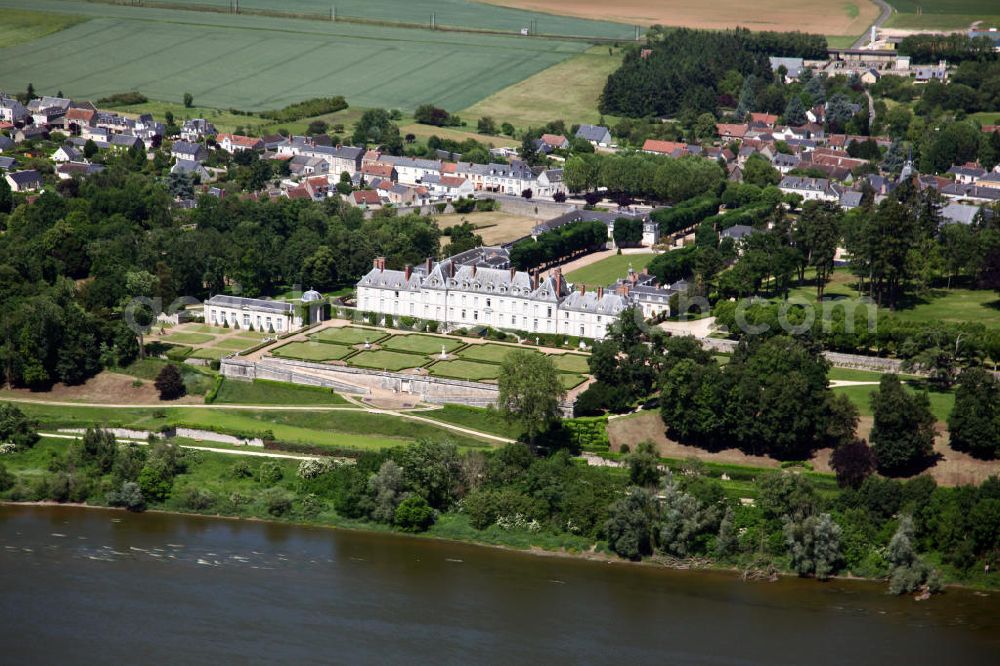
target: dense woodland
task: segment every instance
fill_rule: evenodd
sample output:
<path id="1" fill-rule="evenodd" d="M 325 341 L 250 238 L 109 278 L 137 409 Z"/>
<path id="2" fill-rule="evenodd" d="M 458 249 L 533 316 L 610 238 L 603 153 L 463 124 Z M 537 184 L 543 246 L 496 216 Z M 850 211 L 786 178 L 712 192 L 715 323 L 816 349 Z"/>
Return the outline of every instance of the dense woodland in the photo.
<path id="1" fill-rule="evenodd" d="M 41 388 L 59 381 L 79 383 L 103 367 L 128 364 L 138 353 L 138 343 L 122 322 L 126 304 L 135 297 L 156 298 L 164 311 L 179 297 L 200 299 L 225 291 L 253 297 L 274 294 L 295 285 L 323 290 L 354 282 L 369 269 L 375 256 L 386 256 L 391 265 L 415 264 L 439 253 L 440 231 L 432 218 L 386 214 L 364 221 L 361 212 L 334 198 L 322 203 L 201 196 L 197 210 L 174 212 L 169 191 L 158 179 L 114 165 L 86 181 L 71 181 L 58 192 L 45 191 L 33 204 L 19 204 L 8 214 L 0 215 L 0 322 L 0 355 L 5 383 Z"/>

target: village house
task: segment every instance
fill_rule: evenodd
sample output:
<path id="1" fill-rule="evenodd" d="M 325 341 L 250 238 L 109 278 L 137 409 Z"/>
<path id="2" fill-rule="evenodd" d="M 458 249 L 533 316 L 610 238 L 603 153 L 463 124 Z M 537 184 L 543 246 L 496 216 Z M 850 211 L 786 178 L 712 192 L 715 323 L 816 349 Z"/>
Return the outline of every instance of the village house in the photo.
<path id="1" fill-rule="evenodd" d="M 170 153 L 172 157 L 179 161 L 187 161 L 200 163 L 207 159 L 209 154 L 207 148 L 203 145 L 199 143 L 185 141 L 174 141 L 171 145 Z"/>
<path id="2" fill-rule="evenodd" d="M 440 176 L 431 175 L 424 178 L 423 184 L 432 196 L 438 198 L 443 198 L 449 201 L 474 195 L 474 188 L 472 184 L 468 179 L 457 176 L 440 175 Z"/>
<path id="3" fill-rule="evenodd" d="M 189 160 L 177 159 L 170 170 L 170 174 L 183 174 L 195 177 L 201 182 L 206 182 L 212 179 L 212 175 L 200 162 Z"/>
<path id="4" fill-rule="evenodd" d="M 15 172 L 7 172 L 4 177 L 12 192 L 19 192 L 36 191 L 41 189 L 43 185 L 43 180 L 41 175 L 38 171 L 32 170 L 26 170 Z"/>
<path id="5" fill-rule="evenodd" d="M 828 178 L 814 178 L 785 175 L 779 183 L 779 189 L 783 192 L 790 194 L 798 194 L 806 200 L 839 201 L 839 193 Z"/>
<path id="6" fill-rule="evenodd" d="M 652 139 L 646 139 L 642 147 L 643 152 L 674 157 L 679 157 L 687 153 L 688 149 L 687 143 Z"/>
<path id="7" fill-rule="evenodd" d="M 52 161 L 58 163 L 62 163 L 82 160 L 82 153 L 70 144 L 67 144 L 59 147 L 53 154 L 51 157 Z"/>
<path id="8" fill-rule="evenodd" d="M 146 147 L 142 139 L 134 135 L 128 134 L 116 134 L 111 136 L 109 146 L 112 150 L 125 152 L 132 149 L 141 150 L 145 150 Z"/>
<path id="9" fill-rule="evenodd" d="M 58 166 L 55 171 L 57 176 L 60 180 L 69 180 L 75 177 L 83 178 L 103 171 L 105 166 L 97 164 L 92 164 L 85 162 L 68 162 Z"/>
<path id="10" fill-rule="evenodd" d="M 11 157 L 4 156 L 0 156 L 0 171 L 9 171 L 16 167 L 17 163 L 15 158 Z"/>
<path id="11" fill-rule="evenodd" d="M 359 190 L 351 193 L 350 198 L 353 205 L 368 209 L 376 209 L 381 207 L 382 202 L 377 192 L 370 190 Z"/>
<path id="12" fill-rule="evenodd" d="M 180 128 L 180 137 L 183 141 L 196 142 L 208 136 L 217 134 L 217 130 L 213 124 L 204 119 L 194 119 L 186 120 Z"/>
<path id="13" fill-rule="evenodd" d="M 579 127 L 575 135 L 576 138 L 584 139 L 596 147 L 610 147 L 612 144 L 612 137 L 608 128 L 601 126 L 582 124 Z"/>
<path id="14" fill-rule="evenodd" d="M 0 121 L 12 123 L 21 123 L 31 115 L 27 108 L 16 99 L 10 97 L 0 96 Z"/>
<path id="15" fill-rule="evenodd" d="M 249 151 L 263 151 L 263 141 L 259 138 L 245 136 L 226 133 L 221 133 L 216 136 L 216 141 L 221 149 L 231 154 L 238 152 Z"/>
<path id="16" fill-rule="evenodd" d="M 23 143 L 27 141 L 42 140 L 47 139 L 49 134 L 47 128 L 33 125 L 28 125 L 16 131 L 14 135 L 14 140 L 18 143 Z"/>
<path id="17" fill-rule="evenodd" d="M 547 134 L 543 134 L 535 143 L 536 149 L 539 153 L 549 154 L 555 150 L 564 150 L 569 148 L 570 144 L 567 138 L 563 135 Z"/>

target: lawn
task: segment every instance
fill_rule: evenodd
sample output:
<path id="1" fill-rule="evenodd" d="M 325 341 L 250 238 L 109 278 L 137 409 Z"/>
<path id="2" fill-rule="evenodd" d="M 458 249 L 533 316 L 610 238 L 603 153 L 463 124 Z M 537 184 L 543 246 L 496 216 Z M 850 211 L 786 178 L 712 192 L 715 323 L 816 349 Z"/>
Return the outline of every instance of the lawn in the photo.
<path id="1" fill-rule="evenodd" d="M 310 341 L 305 342 L 290 342 L 271 351 L 273 355 L 282 357 L 309 361 L 322 362 L 341 359 L 351 354 L 354 350 L 346 346 Z"/>
<path id="2" fill-rule="evenodd" d="M 445 405 L 441 408 L 421 413 L 424 417 L 442 421 L 488 433 L 515 439 L 521 434 L 521 428 L 515 423 L 509 422 L 497 409 L 475 407 L 460 405 Z"/>
<path id="3" fill-rule="evenodd" d="M 429 370 L 432 375 L 443 377 L 473 381 L 494 380 L 498 378 L 500 370 L 499 366 L 495 364 L 475 362 L 458 359 L 459 360 L 439 361 L 430 366 Z"/>
<path id="4" fill-rule="evenodd" d="M 229 349 L 214 347 L 202 347 L 204 348 L 195 349 L 188 357 L 192 358 L 210 360 L 218 360 L 234 351 Z"/>
<path id="5" fill-rule="evenodd" d="M 436 215 L 435 219 L 441 229 L 468 222 L 476 227 L 475 233 L 482 237 L 485 245 L 498 245 L 520 239 L 530 234 L 540 220 L 531 217 L 513 215 L 497 211 L 490 211 L 465 214 Z M 447 245 L 451 240 L 442 234 L 441 240 L 442 246 Z"/>
<path id="6" fill-rule="evenodd" d="M 436 336 L 416 334 L 404 334 L 402 335 L 394 335 L 379 344 L 384 348 L 396 351 L 413 352 L 428 355 L 439 355 L 443 347 L 449 353 L 465 344 L 456 339 Z"/>
<path id="7" fill-rule="evenodd" d="M 502 35 L 436 31 L 347 23 L 130 6 L 67 0 L 0 0 L 0 13 L 8 9 L 30 9 L 58 14 L 78 14 L 92 19 L 56 33 L 1 50 L 0 89 L 21 90 L 30 80 L 39 91 L 62 91 L 71 97 L 94 98 L 136 89 L 151 99 L 178 102 L 187 91 L 201 107 L 271 110 L 308 98 L 344 94 L 352 106 L 410 109 L 429 101 L 452 111 L 466 107 L 586 49 L 586 43 Z M 397 14 L 412 5 L 409 0 L 374 3 Z M 303 61 L 337 63 L 329 67 L 310 67 Z M 66 58 L 65 53 L 86 51 L 87 58 Z"/>
<path id="8" fill-rule="evenodd" d="M 582 374 L 589 374 L 589 369 L 588 356 L 580 354 L 562 354 L 558 355 L 551 355 L 549 356 L 558 371 Z"/>
<path id="9" fill-rule="evenodd" d="M 239 351 L 254 346 L 255 341 L 240 337 L 230 337 L 221 339 L 212 344 L 211 347 L 233 351 Z"/>
<path id="10" fill-rule="evenodd" d="M 520 146 L 520 141 L 507 136 L 494 136 L 480 134 L 472 130 L 475 126 L 475 118 L 469 118 L 472 129 L 468 130 L 433 126 L 416 123 L 405 124 L 400 126 L 401 135 L 413 134 L 418 141 L 425 142 L 433 136 L 443 139 L 453 140 L 460 143 L 472 139 L 491 147 L 515 147 Z"/>
<path id="11" fill-rule="evenodd" d="M 214 404 L 284 405 L 328 405 L 351 406 L 344 398 L 328 389 L 263 380 L 248 382 L 225 379 L 220 387 Z"/>
<path id="12" fill-rule="evenodd" d="M 585 381 L 586 378 L 582 375 L 565 373 L 559 373 L 558 378 L 563 388 L 568 391 L 576 387 Z"/>
<path id="13" fill-rule="evenodd" d="M 613 255 L 589 265 L 573 271 L 565 276 L 568 282 L 578 284 L 607 286 L 626 276 L 630 265 L 635 271 L 639 272 L 649 264 L 656 255 L 651 253 L 643 254 Z"/>
<path id="14" fill-rule="evenodd" d="M 848 396 L 857 407 L 862 416 L 871 416 L 872 412 L 870 400 L 872 393 L 879 388 L 875 385 L 861 385 L 836 388 L 832 389 L 835 393 L 842 393 Z M 929 391 L 928 395 L 932 412 L 938 421 L 947 421 L 953 407 L 955 398 L 954 393 L 948 392 Z M 919 381 L 908 381 L 904 384 L 912 390 L 922 390 L 923 383 Z"/>
<path id="15" fill-rule="evenodd" d="M 159 339 L 160 341 L 173 344 L 179 344 L 192 345 L 209 343 L 215 340 L 215 336 L 210 334 L 200 333 L 176 332 L 178 333 L 171 333 Z"/>
<path id="16" fill-rule="evenodd" d="M 474 361 L 483 361 L 498 364 L 502 362 L 507 355 L 516 350 L 528 351 L 530 353 L 540 353 L 536 350 L 518 346 L 488 343 L 486 344 L 471 345 L 457 353 L 461 358 Z"/>
<path id="17" fill-rule="evenodd" d="M 344 345 L 353 345 L 363 343 L 367 341 L 373 343 L 385 337 L 385 332 L 371 329 L 356 327 L 340 327 L 336 328 L 328 328 L 309 336 L 311 340 L 322 342 Z"/>
<path id="18" fill-rule="evenodd" d="M 373 351 L 364 351 L 360 352 L 348 361 L 351 366 L 391 371 L 395 372 L 400 370 L 420 367 L 427 362 L 425 357 L 414 354 L 397 352 L 386 350 L 377 350 Z"/>
<path id="19" fill-rule="evenodd" d="M 470 120 L 489 115 L 499 123 L 508 122 L 519 128 L 537 126 L 561 118 L 568 123 L 598 123 L 602 119 L 598 109 L 598 102 L 609 74 L 621 64 L 622 56 L 620 49 L 614 49 L 611 56 L 606 46 L 596 46 L 584 53 L 573 57 L 499 91 L 461 111 L 461 116 Z"/>
<path id="20" fill-rule="evenodd" d="M 62 14 L 53 14 L 40 12 L 20 10 L 5 10 L 0 16 L 0 48 L 10 47 L 37 39 L 60 31 L 85 21 L 85 17 Z"/>

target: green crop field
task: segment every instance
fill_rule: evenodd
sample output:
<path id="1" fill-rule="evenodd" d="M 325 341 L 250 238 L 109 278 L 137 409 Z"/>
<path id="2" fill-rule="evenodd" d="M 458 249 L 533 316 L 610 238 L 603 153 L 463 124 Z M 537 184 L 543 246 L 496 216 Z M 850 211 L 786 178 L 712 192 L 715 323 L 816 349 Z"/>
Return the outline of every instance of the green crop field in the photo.
<path id="1" fill-rule="evenodd" d="M 351 366 L 381 370 L 396 371 L 419 367 L 426 363 L 428 359 L 416 354 L 396 352 L 385 350 L 376 351 L 362 351 L 348 361 Z"/>
<path id="2" fill-rule="evenodd" d="M 458 359 L 449 361 L 439 361 L 430 366 L 429 370 L 432 375 L 471 381 L 494 380 L 499 377 L 500 366 L 495 364 L 475 362 Z"/>
<path id="3" fill-rule="evenodd" d="M 322 362 L 341 359 L 353 352 L 354 350 L 345 346 L 312 341 L 306 342 L 291 342 L 274 349 L 271 353 L 276 356 L 301 360 Z"/>
<path id="4" fill-rule="evenodd" d="M 12 10 L 5 10 L 0 17 L 0 48 L 13 46 L 24 42 L 28 42 L 59 31 L 81 22 L 85 18 L 64 14 L 50 14 L 32 11 Z"/>
<path id="5" fill-rule="evenodd" d="M 567 281 L 576 284 L 603 286 L 609 285 L 626 276 L 630 264 L 635 271 L 640 271 L 650 263 L 655 255 L 650 253 L 646 254 L 613 255 L 587 266 L 581 268 L 566 275 Z"/>
<path id="6" fill-rule="evenodd" d="M 448 352 L 460 347 L 464 344 L 459 340 L 436 336 L 415 334 L 395 335 L 380 343 L 383 348 L 396 351 L 413 352 L 430 355 L 439 354 L 443 348 Z"/>
<path id="7" fill-rule="evenodd" d="M 584 42 L 389 27 L 383 26 L 118 5 L 67 0 L 0 0 L 0 16 L 8 9 L 79 15 L 91 20 L 37 39 L 0 50 L 0 89 L 22 90 L 30 81 L 41 94 L 61 90 L 72 97 L 97 98 L 122 91 L 139 90 L 152 100 L 178 101 L 188 91 L 198 105 L 249 110 L 274 109 L 302 99 L 342 94 L 352 106 L 411 108 L 428 101 L 451 110 L 462 109 L 586 49 Z M 396 8 L 410 6 L 409 0 L 386 3 Z M 85 52 L 87 57 L 67 58 L 67 52 Z"/>
<path id="8" fill-rule="evenodd" d="M 550 358 L 557 369 L 561 372 L 580 373 L 585 374 L 589 373 L 588 356 L 577 354 L 564 354 L 560 355 L 551 355 Z"/>
<path id="9" fill-rule="evenodd" d="M 471 345 L 457 354 L 464 359 L 476 361 L 484 361 L 492 363 L 501 363 L 508 354 L 518 349 L 532 353 L 538 353 L 536 350 L 510 345 L 493 344 L 489 343 L 480 345 Z"/>
<path id="10" fill-rule="evenodd" d="M 887 27 L 921 29 L 967 29 L 974 21 L 984 21 L 983 28 L 1000 27 L 1000 4 L 993 0 L 888 0 L 896 11 L 887 23 Z"/>
<path id="11" fill-rule="evenodd" d="M 462 0 L 349 0 L 240 0 L 239 5 L 242 12 L 278 12 L 299 14 L 326 19 L 330 19 L 332 6 L 336 7 L 336 17 L 342 20 L 357 18 L 366 20 L 429 26 L 432 12 L 437 26 L 463 28 L 477 30 L 494 30 L 517 33 L 534 19 L 536 31 L 541 34 L 627 39 L 634 38 L 634 29 L 631 25 L 548 14 Z M 162 0 L 178 7 L 189 5 L 201 8 L 215 7 L 225 11 L 231 4 L 231 0 Z"/>
<path id="12" fill-rule="evenodd" d="M 373 343 L 385 337 L 385 332 L 370 329 L 354 327 L 343 327 L 341 328 L 328 328 L 315 334 L 308 336 L 313 340 L 321 342 L 331 343 L 345 345 L 352 345 L 364 343 L 366 340 Z"/>

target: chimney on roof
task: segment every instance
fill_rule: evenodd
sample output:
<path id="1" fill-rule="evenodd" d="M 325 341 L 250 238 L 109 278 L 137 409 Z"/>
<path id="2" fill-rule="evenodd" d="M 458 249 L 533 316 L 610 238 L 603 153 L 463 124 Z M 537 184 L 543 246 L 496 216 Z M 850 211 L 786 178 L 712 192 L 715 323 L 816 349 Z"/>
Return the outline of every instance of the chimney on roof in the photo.
<path id="1" fill-rule="evenodd" d="M 509 270 L 510 270 L 510 279 L 512 282 L 515 278 L 517 270 L 514 266 L 511 266 Z"/>
<path id="2" fill-rule="evenodd" d="M 454 261 L 449 261 L 449 266 L 448 270 L 449 272 L 449 276 L 453 278 L 455 275 L 455 265 Z"/>
<path id="3" fill-rule="evenodd" d="M 408 264 L 406 264 L 404 270 L 405 279 L 408 283 L 412 275 L 412 265 Z"/>
<path id="4" fill-rule="evenodd" d="M 581 296 L 585 294 L 586 290 L 586 285 L 582 283 L 579 286 L 579 292 Z"/>
<path id="5" fill-rule="evenodd" d="M 433 262 L 433 258 L 431 257 L 427 257 L 425 263 L 426 273 L 429 275 L 432 270 Z"/>
<path id="6" fill-rule="evenodd" d="M 474 262 L 471 266 L 471 277 L 475 279 L 477 271 L 477 266 Z"/>
<path id="7" fill-rule="evenodd" d="M 378 257 L 376 260 L 376 268 L 377 268 L 381 271 L 385 271 L 386 258 L 384 257 Z"/>
<path id="8" fill-rule="evenodd" d="M 531 286 L 532 290 L 538 289 L 539 284 L 539 272 L 538 268 L 534 268 L 531 274 Z"/>
<path id="9" fill-rule="evenodd" d="M 643 267 L 641 274 L 645 276 L 645 275 L 649 275 L 648 267 Z"/>
<path id="10" fill-rule="evenodd" d="M 602 286 L 598 286 L 597 291 L 597 299 L 599 300 L 603 298 L 604 292 L 604 287 Z"/>

